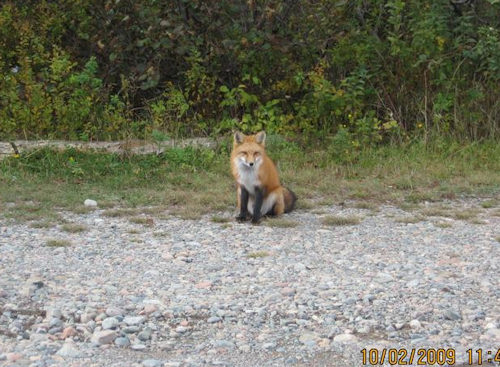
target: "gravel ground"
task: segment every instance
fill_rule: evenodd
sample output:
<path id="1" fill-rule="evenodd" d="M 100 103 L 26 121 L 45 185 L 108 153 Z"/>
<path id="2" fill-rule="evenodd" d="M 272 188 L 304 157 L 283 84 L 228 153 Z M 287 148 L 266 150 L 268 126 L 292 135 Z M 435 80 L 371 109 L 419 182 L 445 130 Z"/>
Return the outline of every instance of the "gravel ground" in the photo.
<path id="1" fill-rule="evenodd" d="M 98 209 L 87 214 L 62 213 L 66 220 L 87 226 L 87 231 L 67 234 L 61 227 L 37 228 L 0 219 L 0 366 L 150 366 L 363 366 L 361 349 L 377 349 L 380 357 L 385 348 L 406 348 L 409 353 L 416 348 L 455 349 L 455 365 L 468 365 L 466 350 L 470 348 L 496 351 L 500 346 L 500 288 L 499 284 L 500 220 L 497 208 L 482 209 L 478 199 L 445 203 L 460 210 L 470 207 L 480 208 L 477 224 L 449 218 L 427 217 L 416 223 L 401 223 L 396 219 L 410 215 L 394 206 L 382 206 L 378 212 L 333 206 L 324 208 L 324 213 L 297 211 L 284 217 L 299 223 L 295 228 L 283 228 L 235 223 L 213 223 L 209 217 L 194 221 L 172 218 L 144 221 L 148 226 L 130 222 L 126 217 L 110 218 Z M 361 224 L 348 226 L 323 226 L 320 219 L 326 214 L 355 215 L 362 218 Z M 69 239 L 69 246 L 55 247 L 46 245 L 49 239 Z M 447 223 L 450 227 L 438 227 L 435 222 Z M 383 365 L 390 365 L 386 355 Z"/>

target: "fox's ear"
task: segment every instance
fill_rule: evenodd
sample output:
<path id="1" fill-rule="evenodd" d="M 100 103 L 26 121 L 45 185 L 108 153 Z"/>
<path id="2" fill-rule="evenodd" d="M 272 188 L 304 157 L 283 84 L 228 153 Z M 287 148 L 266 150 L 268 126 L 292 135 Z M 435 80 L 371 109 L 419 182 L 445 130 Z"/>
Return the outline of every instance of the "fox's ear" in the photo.
<path id="1" fill-rule="evenodd" d="M 242 134 L 242 133 L 238 131 L 234 133 L 234 143 L 237 144 L 242 144 L 244 139 L 244 134 Z"/>
<path id="2" fill-rule="evenodd" d="M 257 143 L 264 146 L 265 144 L 266 135 L 265 131 L 261 131 L 255 135 L 255 139 Z"/>

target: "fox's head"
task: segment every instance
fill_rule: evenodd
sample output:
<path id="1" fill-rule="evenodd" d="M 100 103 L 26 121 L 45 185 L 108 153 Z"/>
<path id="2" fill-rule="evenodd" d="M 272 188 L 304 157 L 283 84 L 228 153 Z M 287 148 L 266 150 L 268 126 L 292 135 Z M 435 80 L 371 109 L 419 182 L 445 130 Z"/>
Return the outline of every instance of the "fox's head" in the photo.
<path id="1" fill-rule="evenodd" d="M 245 135 L 240 132 L 236 132 L 234 135 L 233 150 L 237 164 L 249 168 L 258 168 L 262 162 L 265 151 L 265 145 L 266 133 L 263 131 L 253 135 Z"/>

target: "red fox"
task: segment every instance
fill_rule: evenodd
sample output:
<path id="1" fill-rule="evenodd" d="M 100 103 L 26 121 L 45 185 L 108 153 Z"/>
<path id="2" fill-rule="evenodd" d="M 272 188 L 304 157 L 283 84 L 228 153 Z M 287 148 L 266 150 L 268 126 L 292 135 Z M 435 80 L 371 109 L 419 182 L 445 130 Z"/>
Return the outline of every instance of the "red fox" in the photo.
<path id="1" fill-rule="evenodd" d="M 247 220 L 250 213 L 252 223 L 257 224 L 263 215 L 279 215 L 283 213 L 287 213 L 293 210 L 297 197 L 291 190 L 281 186 L 277 170 L 273 162 L 267 155 L 265 149 L 266 132 L 262 131 L 254 135 L 247 136 L 239 132 L 234 133 L 233 150 L 231 156 L 231 165 L 232 173 L 237 183 L 237 204 L 240 211 L 236 218 L 239 222 Z"/>

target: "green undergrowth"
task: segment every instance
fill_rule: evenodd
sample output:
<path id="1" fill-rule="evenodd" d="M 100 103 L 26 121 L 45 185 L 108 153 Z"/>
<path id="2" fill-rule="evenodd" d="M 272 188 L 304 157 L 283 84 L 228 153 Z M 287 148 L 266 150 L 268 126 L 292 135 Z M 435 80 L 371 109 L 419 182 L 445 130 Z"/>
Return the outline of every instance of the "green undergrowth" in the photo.
<path id="1" fill-rule="evenodd" d="M 57 214 L 61 209 L 83 214 L 92 209 L 82 209 L 84 200 L 92 197 L 107 216 L 137 217 L 146 208 L 159 208 L 155 212 L 176 215 L 186 218 L 197 218 L 205 214 L 235 209 L 235 185 L 230 173 L 229 164 L 230 144 L 228 140 L 215 149 L 187 148 L 173 148 L 160 155 L 125 155 L 97 152 L 85 152 L 69 149 L 62 152 L 44 149 L 6 158 L 0 162 L 0 204 L 3 216 L 31 222 L 57 221 Z M 294 190 L 299 197 L 298 210 L 315 210 L 318 202 L 337 203 L 347 199 L 363 203 L 364 207 L 376 207 L 378 203 L 387 202 L 410 206 L 423 201 L 437 201 L 470 195 L 487 197 L 486 207 L 496 207 L 500 185 L 500 146 L 494 141 L 466 144 L 443 141 L 425 144 L 419 142 L 403 145 L 389 145 L 355 151 L 350 160 L 339 160 L 328 143 L 318 142 L 300 145 L 278 137 L 269 136 L 269 154 L 277 164 L 284 185 Z"/>

